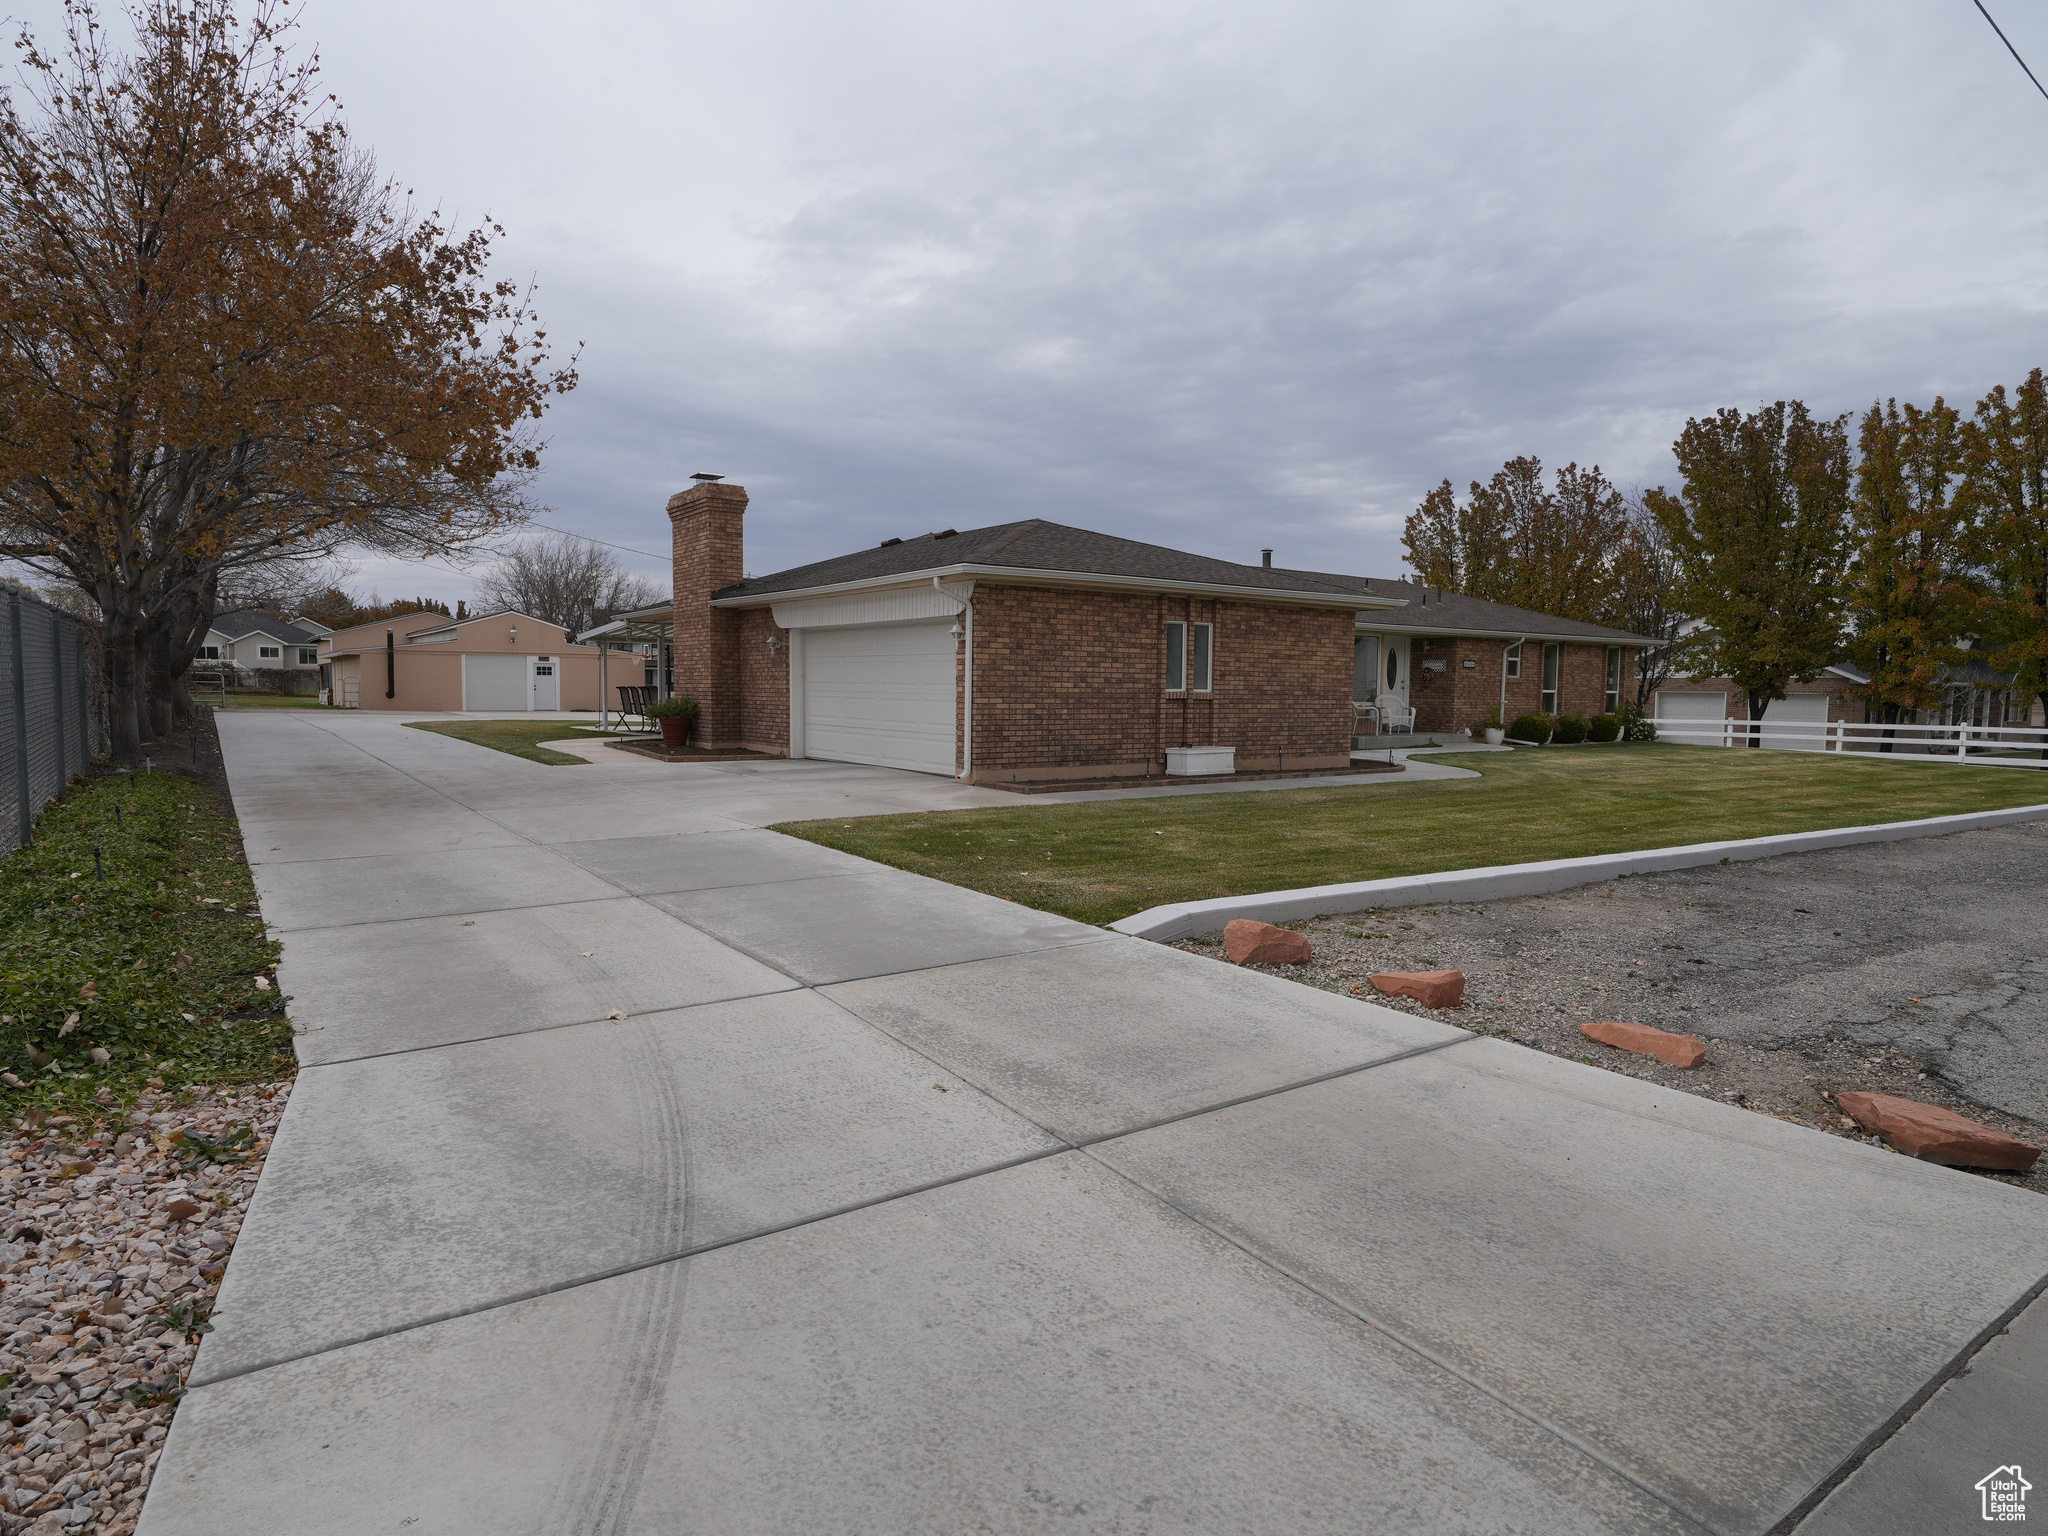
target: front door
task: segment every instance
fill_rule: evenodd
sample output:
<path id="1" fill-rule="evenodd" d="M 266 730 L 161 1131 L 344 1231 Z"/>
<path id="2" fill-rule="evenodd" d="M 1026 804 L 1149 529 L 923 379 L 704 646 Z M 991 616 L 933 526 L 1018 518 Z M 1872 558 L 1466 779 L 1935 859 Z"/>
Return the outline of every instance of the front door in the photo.
<path id="1" fill-rule="evenodd" d="M 1396 695 L 1404 706 L 1408 703 L 1410 690 L 1408 640 L 1404 637 L 1389 636 L 1385 639 L 1379 677 L 1381 693 Z"/>
<path id="2" fill-rule="evenodd" d="M 535 660 L 533 667 L 533 699 L 532 708 L 536 711 L 555 712 L 560 710 L 559 678 L 557 672 L 557 661 L 553 658 L 542 657 Z"/>

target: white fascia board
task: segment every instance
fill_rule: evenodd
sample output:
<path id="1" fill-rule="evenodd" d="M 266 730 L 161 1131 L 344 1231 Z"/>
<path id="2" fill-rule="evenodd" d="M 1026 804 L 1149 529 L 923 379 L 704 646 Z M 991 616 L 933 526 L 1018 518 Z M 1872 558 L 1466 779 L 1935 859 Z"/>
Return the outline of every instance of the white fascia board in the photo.
<path id="1" fill-rule="evenodd" d="M 1396 608 L 1402 603 L 1350 594 L 1272 589 L 1101 574 L 1038 570 L 963 563 L 884 577 L 711 600 L 715 607 L 752 607 L 855 592 L 914 586 L 929 587 L 933 580 L 952 577 L 1035 585 L 1066 586 L 1094 590 L 1182 593 L 1297 606 L 1340 608 Z"/>
<path id="2" fill-rule="evenodd" d="M 1551 642 L 1609 645 L 1627 648 L 1652 648 L 1661 642 L 1635 637 L 1619 638 L 1517 630 L 1492 630 L 1466 629 L 1420 625 L 1387 625 L 1362 613 L 1356 622 L 1359 629 L 1385 629 L 1433 637 L 1499 639 L 1514 641 L 1532 640 Z"/>

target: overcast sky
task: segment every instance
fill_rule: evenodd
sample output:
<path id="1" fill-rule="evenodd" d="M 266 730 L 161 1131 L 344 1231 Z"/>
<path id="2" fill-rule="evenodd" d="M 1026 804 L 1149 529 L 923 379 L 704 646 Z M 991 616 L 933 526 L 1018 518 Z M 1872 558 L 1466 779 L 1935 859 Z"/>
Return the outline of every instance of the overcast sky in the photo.
<path id="1" fill-rule="evenodd" d="M 1400 571 L 1400 522 L 1436 481 L 1482 479 L 1511 454 L 1599 463 L 1622 484 L 1671 481 L 1670 443 L 1689 415 L 1794 395 L 1831 414 L 1886 396 L 1966 402 L 2048 360 L 2041 321 L 2048 298 L 2048 107 L 1968 0 L 1771 3 L 1186 3 L 779 0 L 644 4 L 509 0 L 308 0 L 298 8 L 356 137 L 428 205 L 505 224 L 500 271 L 536 278 L 551 335 L 584 345 L 581 388 L 550 414 L 543 494 L 555 525 L 657 553 L 635 567 L 666 582 L 664 498 L 702 469 L 749 488 L 748 567 L 758 574 L 902 535 L 1040 516 L 1227 558 L 1374 574 Z M 357 581 L 385 595 L 467 595 L 457 572 L 364 564 Z M 2038 74 L 2048 67 L 2048 18 L 2039 4 L 1987 0 Z M 50 37 L 55 7 L 21 9 Z"/>

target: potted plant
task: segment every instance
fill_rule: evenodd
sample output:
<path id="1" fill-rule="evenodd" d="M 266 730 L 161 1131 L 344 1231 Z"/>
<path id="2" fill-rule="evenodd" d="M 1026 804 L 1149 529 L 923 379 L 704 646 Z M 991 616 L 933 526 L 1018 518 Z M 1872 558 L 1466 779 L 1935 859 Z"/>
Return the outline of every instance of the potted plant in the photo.
<path id="1" fill-rule="evenodd" d="M 700 713 L 699 702 L 690 696 L 676 696 L 657 701 L 648 707 L 647 715 L 659 722 L 664 747 L 671 750 L 686 746 L 693 726 Z"/>
<path id="2" fill-rule="evenodd" d="M 1502 712 L 1498 706 L 1489 711 L 1483 723 L 1485 743 L 1490 746 L 1501 746 L 1504 739 Z"/>

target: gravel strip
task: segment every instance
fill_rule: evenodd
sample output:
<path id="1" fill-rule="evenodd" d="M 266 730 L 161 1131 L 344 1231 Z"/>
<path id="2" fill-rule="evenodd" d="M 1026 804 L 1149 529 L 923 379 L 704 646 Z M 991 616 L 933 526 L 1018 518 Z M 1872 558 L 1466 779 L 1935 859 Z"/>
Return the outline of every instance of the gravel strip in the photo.
<path id="1" fill-rule="evenodd" d="M 1827 1132 L 1879 1145 L 1838 1110 L 1835 1093 L 1866 1090 L 1932 1103 L 2048 1148 L 2041 1084 L 2048 1067 L 2048 935 L 2038 917 L 2048 829 L 2034 825 L 1619 880 L 1569 893 L 1477 904 L 1376 910 L 1286 924 L 1311 939 L 1311 963 L 1258 969 Z M 1603 1019 L 1637 1022 L 1702 1038 L 1707 1061 L 1688 1071 L 1585 1039 L 1578 1026 Z M 1365 979 L 1374 971 L 1445 969 L 1466 973 L 1464 1007 L 1440 1011 L 1379 994 Z M 2027 1173 L 1971 1172 L 2048 1195 L 2048 1157 Z M 1176 941 L 1174 947 L 1221 958 L 1220 938 Z"/>
<path id="2" fill-rule="evenodd" d="M 33 1113 L 16 1121 L 0 1148 L 5 1215 L 0 1215 L 0 1317 L 10 1332 L 0 1347 L 0 1373 L 7 1377 L 8 1428 L 0 1454 L 0 1536 L 24 1532 L 131 1533 L 214 1297 L 290 1087 L 282 1083 L 218 1092 L 146 1093 L 126 1117 L 91 1126 L 64 1115 L 45 1122 Z"/>

